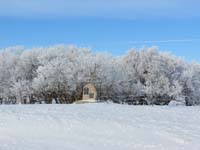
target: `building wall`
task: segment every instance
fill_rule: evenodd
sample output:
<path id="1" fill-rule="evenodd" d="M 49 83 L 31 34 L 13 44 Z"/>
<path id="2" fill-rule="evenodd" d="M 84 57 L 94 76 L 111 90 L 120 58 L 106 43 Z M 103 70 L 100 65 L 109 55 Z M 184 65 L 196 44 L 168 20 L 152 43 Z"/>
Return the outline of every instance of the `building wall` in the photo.
<path id="1" fill-rule="evenodd" d="M 82 100 L 87 100 L 91 99 L 92 100 L 96 100 L 97 98 L 97 92 L 96 88 L 94 84 L 88 83 L 90 84 L 85 85 L 83 89 L 83 95 Z M 85 94 L 84 91 L 85 88 L 88 88 L 89 90 L 88 94 Z M 90 98 L 90 94 L 94 94 L 94 97 L 92 98 Z"/>

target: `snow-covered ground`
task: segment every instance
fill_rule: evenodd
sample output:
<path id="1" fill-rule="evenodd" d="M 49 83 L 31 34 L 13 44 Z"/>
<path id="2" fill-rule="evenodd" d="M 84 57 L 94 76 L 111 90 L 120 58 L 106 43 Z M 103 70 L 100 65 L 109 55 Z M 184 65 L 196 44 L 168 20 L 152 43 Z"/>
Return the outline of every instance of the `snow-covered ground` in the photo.
<path id="1" fill-rule="evenodd" d="M 141 106 L 132 106 L 112 104 L 89 104 L 79 105 L 74 104 L 70 105 L 26 105 L 0 106 L 0 150 L 144 150 L 200 150 L 200 107 L 177 107 Z"/>

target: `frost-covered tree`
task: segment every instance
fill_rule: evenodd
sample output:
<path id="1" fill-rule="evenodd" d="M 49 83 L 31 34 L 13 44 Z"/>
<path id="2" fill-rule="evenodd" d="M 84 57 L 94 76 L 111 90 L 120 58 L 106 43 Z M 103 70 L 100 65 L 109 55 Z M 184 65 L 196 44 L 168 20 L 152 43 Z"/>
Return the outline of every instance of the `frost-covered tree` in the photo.
<path id="1" fill-rule="evenodd" d="M 126 55 L 119 57 L 113 57 L 112 55 L 105 53 L 96 53 L 87 48 L 81 48 L 74 46 L 57 45 L 59 46 L 44 47 L 29 49 L 22 47 L 13 47 L 0 50 L 0 103 L 32 103 L 39 102 L 52 103 L 53 100 L 57 103 L 72 103 L 73 101 L 81 99 L 82 89 L 85 83 L 92 82 L 96 85 L 98 92 L 98 99 L 110 100 L 118 100 L 126 103 L 126 99 L 130 99 L 134 101 L 134 98 L 145 100 L 147 104 L 167 104 L 172 100 L 181 101 L 187 105 L 193 105 L 200 104 L 200 64 L 196 63 L 189 63 L 169 53 L 159 51 L 159 49 L 155 47 L 138 49 L 131 49 Z"/>

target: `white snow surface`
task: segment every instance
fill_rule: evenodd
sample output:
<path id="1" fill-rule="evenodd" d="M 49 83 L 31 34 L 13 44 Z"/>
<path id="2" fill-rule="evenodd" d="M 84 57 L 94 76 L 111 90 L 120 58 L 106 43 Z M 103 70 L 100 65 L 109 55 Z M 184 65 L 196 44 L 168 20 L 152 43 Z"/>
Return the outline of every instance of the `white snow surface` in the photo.
<path id="1" fill-rule="evenodd" d="M 4 105 L 0 106 L 0 150 L 200 150 L 200 107 L 186 107 L 182 106 L 178 107 L 160 106 L 134 106 L 111 104 L 87 104 L 79 105 L 74 104 L 70 105 L 18 105 L 8 106 Z"/>

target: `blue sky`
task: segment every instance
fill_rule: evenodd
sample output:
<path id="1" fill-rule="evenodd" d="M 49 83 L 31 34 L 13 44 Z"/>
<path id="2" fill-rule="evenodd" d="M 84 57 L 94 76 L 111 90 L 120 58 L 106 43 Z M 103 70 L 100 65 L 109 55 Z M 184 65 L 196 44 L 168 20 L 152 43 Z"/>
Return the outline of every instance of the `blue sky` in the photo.
<path id="1" fill-rule="evenodd" d="M 23 45 L 28 47 L 47 46 L 58 44 L 75 44 L 79 46 L 84 46 L 89 47 L 97 51 L 107 51 L 112 53 L 115 55 L 122 55 L 129 49 L 133 47 L 138 48 L 146 46 L 157 46 L 164 51 L 170 51 L 178 56 L 183 57 L 190 61 L 195 60 L 200 61 L 200 8 L 199 10 L 200 2 L 197 0 L 127 0 L 76 0 L 71 1 L 65 0 L 8 0 L 4 1 L 0 1 L 0 48 L 18 45 Z"/>

